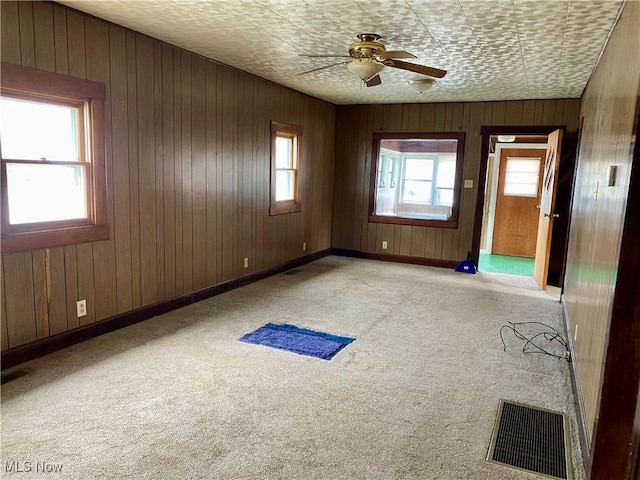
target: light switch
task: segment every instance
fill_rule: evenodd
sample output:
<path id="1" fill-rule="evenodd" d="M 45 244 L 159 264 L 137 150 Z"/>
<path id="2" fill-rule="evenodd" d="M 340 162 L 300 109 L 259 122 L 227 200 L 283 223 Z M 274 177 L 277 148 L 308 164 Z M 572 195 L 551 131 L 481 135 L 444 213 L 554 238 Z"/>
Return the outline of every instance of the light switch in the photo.
<path id="1" fill-rule="evenodd" d="M 473 188 L 473 180 L 469 179 L 465 179 L 464 182 L 464 188 Z"/>

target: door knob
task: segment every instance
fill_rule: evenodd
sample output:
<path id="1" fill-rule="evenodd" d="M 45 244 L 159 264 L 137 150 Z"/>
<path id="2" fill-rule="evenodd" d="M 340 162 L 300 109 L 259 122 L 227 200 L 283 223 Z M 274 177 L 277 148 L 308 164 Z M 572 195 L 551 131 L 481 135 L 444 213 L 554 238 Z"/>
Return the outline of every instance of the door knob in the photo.
<path id="1" fill-rule="evenodd" d="M 552 214 L 544 213 L 544 217 L 554 218 L 558 218 L 559 216 L 559 214 L 554 214 L 556 213 Z"/>
<path id="2" fill-rule="evenodd" d="M 536 207 L 536 209 L 540 209 L 541 208 L 541 204 L 537 204 Z"/>

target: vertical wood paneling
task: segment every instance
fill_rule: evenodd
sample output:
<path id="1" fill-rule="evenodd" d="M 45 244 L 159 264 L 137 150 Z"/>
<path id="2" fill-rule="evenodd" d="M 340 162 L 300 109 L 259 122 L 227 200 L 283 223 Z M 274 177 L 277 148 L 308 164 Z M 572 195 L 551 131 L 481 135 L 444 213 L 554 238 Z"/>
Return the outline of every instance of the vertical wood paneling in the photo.
<path id="1" fill-rule="evenodd" d="M 192 64 L 192 157 L 193 221 L 192 225 L 193 245 L 193 284 L 192 289 L 198 289 L 206 286 L 206 266 L 206 170 L 207 165 L 206 156 L 205 119 L 205 65 L 203 59 L 196 59 Z"/>
<path id="2" fill-rule="evenodd" d="M 162 84 L 163 80 L 162 73 L 162 46 L 160 42 L 154 40 L 153 45 L 153 68 L 154 80 L 153 85 L 154 103 L 154 146 L 155 152 L 154 156 L 155 164 L 155 205 L 156 209 L 155 213 L 156 219 L 155 225 L 156 229 L 155 235 L 156 241 L 156 263 L 157 299 L 166 298 L 165 293 L 165 254 L 164 231 L 164 183 L 163 148 L 163 118 L 162 99 L 163 91 Z"/>
<path id="3" fill-rule="evenodd" d="M 6 301 L 6 291 L 4 279 L 4 257 L 0 257 L 0 328 L 0 341 L 2 350 L 9 349 L 8 332 L 7 318 Z"/>
<path id="4" fill-rule="evenodd" d="M 139 205 L 140 238 L 145 248 L 141 248 L 140 257 L 141 297 L 143 306 L 157 301 L 156 227 L 155 204 L 155 134 L 154 119 L 155 109 L 153 91 L 154 74 L 153 65 L 153 40 L 143 36 L 136 36 L 137 83 L 138 163 L 139 179 L 138 183 Z"/>
<path id="5" fill-rule="evenodd" d="M 75 247 L 64 247 L 65 286 L 66 297 L 67 323 L 67 329 L 70 330 L 79 326 L 79 320 L 76 314 L 76 301 L 80 298 L 78 295 L 78 288 L 77 284 L 78 280 L 77 269 L 77 251 Z"/>
<path id="6" fill-rule="evenodd" d="M 47 337 L 50 334 L 47 296 L 47 270 L 44 250 L 32 251 L 32 260 L 33 280 L 34 286 L 33 290 L 34 294 L 34 307 L 36 330 L 36 339 Z"/>
<path id="7" fill-rule="evenodd" d="M 3 256 L 5 295 L 5 300 L 8 346 L 13 347 L 36 340 L 37 336 L 34 303 L 34 281 L 32 261 L 32 256 L 30 252 L 13 254 Z"/>
<path id="8" fill-rule="evenodd" d="M 426 104 L 416 105 L 373 105 L 343 106 L 337 109 L 335 185 L 334 184 L 333 231 L 332 246 L 339 248 L 360 250 L 372 253 L 387 253 L 456 261 L 464 258 L 471 249 L 481 152 L 480 128 L 484 125 L 554 125 L 567 125 L 568 132 L 574 132 L 577 127 L 577 108 L 581 100 L 518 101 Z M 370 149 L 365 151 L 366 158 L 362 158 L 360 144 L 371 143 L 372 131 L 405 132 L 466 132 L 463 178 L 473 180 L 475 187 L 461 190 L 461 202 L 457 229 L 378 224 L 361 221 L 361 215 L 367 214 L 369 194 L 369 168 L 367 164 L 371 157 Z M 382 240 L 389 242 L 387 252 L 381 249 Z M 361 188 L 360 179 L 367 178 Z"/>
<path id="9" fill-rule="evenodd" d="M 19 2 L 19 17 L 20 39 L 20 48 L 21 64 L 27 66 L 35 66 L 35 43 L 33 17 L 33 6 L 32 2 Z"/>
<path id="10" fill-rule="evenodd" d="M 191 78 L 192 56 L 186 52 L 181 52 L 181 114 L 182 118 L 181 125 L 181 162 L 182 230 L 182 281 L 183 291 L 187 292 L 193 290 L 193 210 L 192 169 L 192 119 L 191 115 L 192 101 Z"/>
<path id="11" fill-rule="evenodd" d="M 65 260 L 63 248 L 54 248 L 49 250 L 48 265 L 48 275 L 49 289 L 48 304 L 49 330 L 51 335 L 63 332 L 67 329 L 67 302 L 65 278 Z"/>
<path id="12" fill-rule="evenodd" d="M 176 188 L 174 176 L 175 168 L 175 148 L 174 143 L 175 135 L 174 118 L 175 114 L 174 81 L 173 69 L 174 65 L 174 49 L 162 43 L 162 73 L 162 136 L 163 194 L 163 203 L 162 207 L 164 232 L 164 287 L 165 297 L 170 298 L 176 295 L 176 245 L 175 212 L 175 192 Z"/>
<path id="13" fill-rule="evenodd" d="M 68 74 L 68 61 L 69 63 L 68 50 L 67 23 L 66 9 L 58 5 L 54 4 L 53 9 L 54 37 L 55 65 L 55 70 L 57 73 Z"/>
<path id="14" fill-rule="evenodd" d="M 182 174 L 182 100 L 183 93 L 182 80 L 182 53 L 178 50 L 174 50 L 173 61 L 174 111 L 173 119 L 174 131 L 174 171 L 173 175 L 174 179 L 174 208 L 175 214 L 174 218 L 175 240 L 175 290 L 176 294 L 181 294 L 185 292 L 184 288 L 183 265 L 183 225 L 182 221 L 183 217 Z"/>
<path id="15" fill-rule="evenodd" d="M 3 2 L 0 11 L 0 15 L 2 28 L 0 30 L 0 44 L 2 60 L 12 63 L 20 64 L 20 41 L 19 18 L 19 7 L 18 2 Z"/>
<path id="16" fill-rule="evenodd" d="M 218 166 L 217 145 L 217 127 L 216 102 L 217 66 L 212 63 L 206 63 L 206 70 L 205 89 L 206 103 L 205 120 L 207 128 L 206 133 L 206 235 L 207 242 L 206 249 L 206 272 L 207 284 L 216 284 L 218 267 L 217 256 L 217 176 Z"/>
<path id="17" fill-rule="evenodd" d="M 136 308 L 142 306 L 141 279 L 141 252 L 140 219 L 139 170 L 138 137 L 139 139 L 138 124 L 137 89 L 137 59 L 136 36 L 133 32 L 127 31 L 126 38 L 127 91 L 128 140 L 129 164 L 129 214 L 131 242 L 131 283 L 132 307 Z"/>
<path id="18" fill-rule="evenodd" d="M 53 7 L 51 3 L 39 2 L 33 3 L 33 9 L 34 23 L 39 26 L 34 32 L 34 40 L 35 64 L 37 68 L 49 71 L 55 71 L 54 37 L 53 20 Z"/>
<path id="19" fill-rule="evenodd" d="M 113 208 L 114 220 L 112 226 L 112 235 L 115 241 L 116 273 L 116 283 L 115 287 L 117 303 L 117 313 L 125 312 L 133 308 L 132 285 L 132 255 L 130 213 L 131 203 L 128 133 L 129 126 L 127 80 L 127 56 L 126 33 L 123 29 L 111 25 L 109 29 L 111 86 L 110 91 L 111 98 L 112 133 L 112 144 Z"/>
<path id="20" fill-rule="evenodd" d="M 102 293 L 94 296 L 95 320 L 101 320 L 117 313 L 115 243 L 113 233 L 108 241 L 96 242 L 93 246 L 93 261 L 94 289 Z M 107 23 L 93 18 L 88 18 L 85 22 L 86 54 L 86 66 L 88 79 L 110 85 L 109 28 Z M 108 87 L 105 105 L 105 125 L 106 151 L 105 160 L 108 165 L 113 165 L 112 150 L 112 134 L 111 113 L 112 107 L 111 96 L 111 89 Z M 113 199 L 113 168 L 108 168 L 106 172 L 107 182 L 107 192 L 108 220 L 110 225 L 114 226 Z"/>
<path id="21" fill-rule="evenodd" d="M 2 2 L 2 60 L 105 83 L 107 94 L 105 122 L 110 241 L 2 256 L 2 349 L 12 348 L 51 334 L 59 333 L 254 271 L 259 271 L 304 254 L 329 248 L 331 239 L 336 114 L 334 106 L 202 58 L 131 31 L 54 3 Z M 269 217 L 270 120 L 279 120 L 304 126 L 303 211 L 297 214 Z M 76 300 L 87 299 L 87 317 L 76 318 Z M 371 131 L 368 124 L 361 127 L 360 140 L 366 139 Z M 365 140 L 359 158 L 364 162 L 368 146 Z M 249 271 L 242 269 L 243 257 L 250 257 Z M 363 199 L 352 195 L 351 211 Z M 302 252 L 302 241 L 308 241 L 308 252 Z"/>
<path id="22" fill-rule="evenodd" d="M 640 86 L 640 57 L 629 54 L 629 45 L 637 45 L 640 41 L 638 26 L 640 19 L 640 5 L 635 2 L 628 2 L 583 96 L 580 115 L 584 120 L 576 172 L 564 296 L 574 343 L 578 390 L 583 403 L 589 437 L 597 433 L 596 424 L 603 421 L 599 414 L 603 373 L 607 346 L 615 351 L 616 345 L 610 343 L 609 331 L 616 286 L 619 281 L 620 249 L 625 215 L 637 215 L 637 205 L 627 204 L 632 169 L 640 168 L 637 164 L 633 165 L 633 148 L 637 138 L 638 97 Z M 578 105 L 568 100 L 560 113 L 556 105 L 556 114 L 560 114 L 567 125 L 576 125 L 574 115 Z M 609 165 L 618 165 L 616 186 L 607 187 L 607 177 Z M 610 414 L 616 410 L 609 405 L 609 427 L 613 424 Z M 618 438 L 625 442 L 622 432 L 624 427 L 621 423 Z M 619 377 L 619 382 L 628 382 L 627 378 Z M 622 321 L 631 325 L 631 318 Z M 611 478 L 623 478 L 612 474 Z M 619 284 L 617 288 L 629 287 Z M 615 370 L 610 377 L 616 377 Z M 631 389 L 637 388 L 629 383 Z"/>

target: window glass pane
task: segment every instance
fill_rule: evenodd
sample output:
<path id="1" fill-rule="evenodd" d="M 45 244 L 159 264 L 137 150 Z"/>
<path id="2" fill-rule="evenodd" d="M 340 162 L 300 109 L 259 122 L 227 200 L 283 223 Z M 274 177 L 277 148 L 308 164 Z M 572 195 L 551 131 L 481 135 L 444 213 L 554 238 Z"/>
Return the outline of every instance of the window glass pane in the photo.
<path id="1" fill-rule="evenodd" d="M 406 202 L 431 202 L 431 196 L 432 182 L 428 181 L 423 181 L 405 180 L 404 185 L 402 199 Z"/>
<path id="2" fill-rule="evenodd" d="M 504 185 L 504 195 L 511 196 L 520 196 L 533 197 L 537 196 L 538 188 L 540 165 L 540 159 L 536 158 L 526 158 L 508 157 L 507 161 Z"/>
<path id="3" fill-rule="evenodd" d="M 440 155 L 437 166 L 437 176 L 436 183 L 437 187 L 453 189 L 455 183 L 456 161 L 455 156 L 450 156 Z"/>
<path id="4" fill-rule="evenodd" d="M 293 168 L 292 159 L 293 143 L 293 139 L 285 137 L 276 137 L 276 168 Z"/>
<path id="5" fill-rule="evenodd" d="M 276 192 L 275 196 L 277 201 L 292 200 L 294 199 L 294 172 L 291 170 L 276 170 Z"/>
<path id="6" fill-rule="evenodd" d="M 451 206 L 453 203 L 453 189 L 445 189 L 437 188 L 437 196 L 436 203 L 439 205 Z"/>
<path id="7" fill-rule="evenodd" d="M 380 159 L 377 167 L 380 172 L 373 207 L 376 215 L 403 218 L 414 220 L 451 220 L 452 216 L 456 189 L 456 166 L 458 159 L 458 135 L 452 134 L 453 138 L 407 138 L 406 134 L 394 139 L 391 135 L 380 140 Z M 385 157 L 396 159 L 393 165 L 384 162 Z M 381 183 L 385 184 L 388 188 L 381 188 Z M 391 172 L 386 177 L 383 172 Z"/>
<path id="8" fill-rule="evenodd" d="M 418 180 L 431 180 L 433 176 L 433 169 L 434 163 L 433 159 L 407 158 L 405 166 L 405 179 Z"/>
<path id="9" fill-rule="evenodd" d="M 6 159 L 26 159 L 33 160 L 44 159 L 52 161 L 78 161 L 77 122 L 78 109 L 72 107 L 19 100 L 4 97 L 0 101 L 0 138 L 2 145 L 2 156 Z"/>
<path id="10" fill-rule="evenodd" d="M 9 222 L 13 225 L 27 223 L 87 218 L 85 200 L 85 176 L 84 168 L 80 166 L 54 165 L 49 164 L 41 165 L 7 163 L 7 185 L 9 216 Z"/>

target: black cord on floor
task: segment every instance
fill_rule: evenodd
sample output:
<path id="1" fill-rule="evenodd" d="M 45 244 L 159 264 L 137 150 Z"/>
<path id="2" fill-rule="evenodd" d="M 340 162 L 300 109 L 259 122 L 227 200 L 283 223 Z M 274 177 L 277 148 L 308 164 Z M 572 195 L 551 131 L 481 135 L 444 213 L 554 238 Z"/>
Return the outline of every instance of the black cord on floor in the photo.
<path id="1" fill-rule="evenodd" d="M 536 321 L 528 322 L 508 322 L 508 325 L 501 326 L 500 333 L 500 337 L 503 344 L 503 351 L 506 351 L 506 345 L 504 341 L 503 332 L 505 328 L 512 330 L 517 339 L 526 341 L 523 347 L 523 353 L 528 354 L 545 354 L 556 358 L 570 360 L 570 351 L 567 342 L 556 329 L 544 323 Z M 558 355 L 547 350 L 534 342 L 541 336 L 549 342 L 557 341 L 565 350 L 565 355 Z M 525 336 L 518 328 L 520 326 L 533 324 L 542 325 L 550 331 L 542 331 L 530 337 Z"/>

